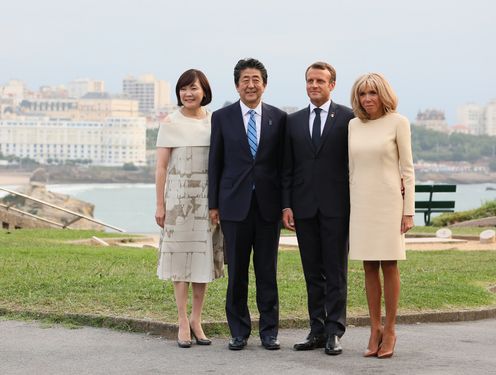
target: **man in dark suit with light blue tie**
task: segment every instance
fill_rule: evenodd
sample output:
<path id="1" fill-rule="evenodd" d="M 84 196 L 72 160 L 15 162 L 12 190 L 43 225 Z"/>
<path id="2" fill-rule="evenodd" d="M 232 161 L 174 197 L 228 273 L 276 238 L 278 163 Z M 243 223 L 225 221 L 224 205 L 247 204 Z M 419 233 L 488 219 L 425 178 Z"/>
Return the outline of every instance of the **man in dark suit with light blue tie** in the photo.
<path id="1" fill-rule="evenodd" d="M 281 213 L 281 164 L 283 149 L 286 113 L 261 101 L 267 82 L 267 71 L 260 61 L 251 58 L 238 61 L 234 71 L 235 85 L 240 97 L 239 101 L 212 113 L 212 126 L 208 176 L 209 180 L 209 208 L 212 221 L 220 222 L 225 237 L 228 272 L 228 285 L 226 299 L 226 313 L 231 335 L 228 348 L 232 350 L 244 349 L 251 332 L 251 319 L 247 303 L 248 293 L 248 273 L 252 248 L 256 285 L 256 299 L 260 317 L 259 330 L 262 345 L 269 350 L 279 349 L 278 333 L 279 311 L 276 275 Z"/>
<path id="2" fill-rule="evenodd" d="M 310 100 L 309 106 L 289 116 L 287 120 L 283 175 L 283 223 L 286 228 L 296 231 L 306 283 L 310 324 L 310 333 L 304 341 L 294 345 L 294 350 L 309 350 L 317 348 L 325 348 L 325 354 L 336 355 L 341 353 L 340 337 L 344 334 L 346 308 L 349 204 L 348 157 L 348 123 L 354 116 L 350 108 L 337 104 L 331 100 L 331 93 L 335 86 L 336 72 L 332 66 L 324 62 L 317 62 L 308 67 L 305 73 L 307 94 Z"/>

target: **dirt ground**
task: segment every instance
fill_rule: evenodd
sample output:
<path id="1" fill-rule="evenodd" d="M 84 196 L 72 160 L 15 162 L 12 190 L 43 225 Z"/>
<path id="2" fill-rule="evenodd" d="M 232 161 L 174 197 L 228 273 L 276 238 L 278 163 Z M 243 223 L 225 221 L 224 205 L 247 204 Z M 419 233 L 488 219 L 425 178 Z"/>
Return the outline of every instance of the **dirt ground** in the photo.
<path id="1" fill-rule="evenodd" d="M 453 250 L 474 251 L 483 250 L 492 251 L 496 251 L 496 242 L 486 244 L 482 244 L 477 240 L 469 240 L 465 242 L 449 243 L 416 243 L 406 244 L 406 249 L 409 250 L 425 251 L 434 250 Z"/>

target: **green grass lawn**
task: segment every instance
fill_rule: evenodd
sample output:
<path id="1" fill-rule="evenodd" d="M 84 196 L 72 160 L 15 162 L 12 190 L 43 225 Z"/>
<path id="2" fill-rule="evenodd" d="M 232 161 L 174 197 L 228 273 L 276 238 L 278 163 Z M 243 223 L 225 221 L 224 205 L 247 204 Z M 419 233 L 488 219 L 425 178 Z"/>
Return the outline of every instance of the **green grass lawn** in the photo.
<path id="1" fill-rule="evenodd" d="M 12 310 L 24 310 L 57 313 L 65 312 L 143 318 L 175 323 L 176 313 L 171 282 L 161 282 L 156 278 L 157 252 L 152 249 L 144 249 L 113 247 L 99 247 L 69 244 L 64 241 L 94 236 L 105 237 L 101 232 L 66 230 L 20 230 L 9 232 L 2 230 L 0 236 L 0 308 Z M 490 251 L 469 252 L 453 251 L 417 252 L 411 251 L 407 254 L 408 260 L 400 263 L 402 282 L 400 312 L 412 312 L 496 306 L 496 296 L 487 290 L 488 286 L 496 284 L 496 252 Z M 279 256 L 278 279 L 279 285 L 281 319 L 292 318 L 307 318 L 306 290 L 298 251 L 280 251 Z M 350 316 L 367 314 L 364 290 L 361 262 L 352 261 L 349 266 L 349 296 L 348 311 Z M 204 311 L 204 321 L 225 321 L 224 303 L 225 299 L 226 277 L 210 283 Z M 254 279 L 252 272 L 250 286 L 250 309 L 256 318 Z"/>

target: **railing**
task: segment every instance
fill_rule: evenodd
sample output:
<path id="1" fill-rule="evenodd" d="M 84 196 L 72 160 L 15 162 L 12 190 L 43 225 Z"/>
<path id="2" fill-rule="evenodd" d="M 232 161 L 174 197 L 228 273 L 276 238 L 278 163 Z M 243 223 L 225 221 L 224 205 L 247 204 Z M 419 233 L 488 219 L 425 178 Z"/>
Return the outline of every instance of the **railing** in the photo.
<path id="1" fill-rule="evenodd" d="M 37 220 L 43 221 L 60 227 L 66 229 L 72 229 L 68 227 L 75 222 L 81 219 L 85 219 L 90 221 L 101 225 L 105 227 L 113 229 L 119 232 L 125 232 L 125 230 L 100 221 L 93 218 L 64 208 L 32 197 L 6 188 L 0 187 L 0 190 L 7 192 L 7 193 L 22 197 L 55 209 L 74 215 L 75 217 L 73 220 L 66 224 L 58 223 L 53 221 L 21 210 L 11 206 L 0 203 L 0 207 L 4 207 L 8 210 L 11 210 L 33 218 Z"/>

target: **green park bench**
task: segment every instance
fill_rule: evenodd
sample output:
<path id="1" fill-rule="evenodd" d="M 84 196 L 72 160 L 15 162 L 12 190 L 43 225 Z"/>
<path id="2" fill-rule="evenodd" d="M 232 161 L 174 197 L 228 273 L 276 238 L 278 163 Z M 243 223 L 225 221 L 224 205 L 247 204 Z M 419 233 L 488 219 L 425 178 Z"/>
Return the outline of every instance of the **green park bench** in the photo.
<path id="1" fill-rule="evenodd" d="M 415 212 L 424 213 L 424 221 L 426 226 L 431 225 L 431 213 L 454 212 L 455 205 L 455 201 L 439 201 L 433 200 L 434 193 L 449 193 L 456 192 L 456 185 L 415 185 L 415 193 L 428 193 L 429 195 L 428 200 L 423 200 L 415 201 Z"/>

